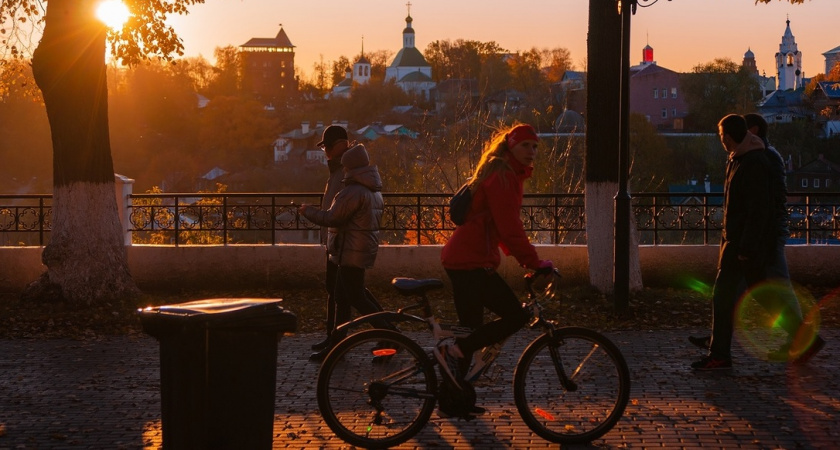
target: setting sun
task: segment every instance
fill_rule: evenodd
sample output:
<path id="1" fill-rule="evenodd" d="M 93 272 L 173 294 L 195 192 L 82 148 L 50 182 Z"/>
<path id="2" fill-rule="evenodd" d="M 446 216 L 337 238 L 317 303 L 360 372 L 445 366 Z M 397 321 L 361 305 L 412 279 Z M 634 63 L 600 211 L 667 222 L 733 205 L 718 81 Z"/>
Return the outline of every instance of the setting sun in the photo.
<path id="1" fill-rule="evenodd" d="M 103 0 L 97 8 L 96 13 L 97 18 L 110 28 L 115 30 L 121 28 L 129 18 L 130 12 L 124 3 L 119 0 Z"/>

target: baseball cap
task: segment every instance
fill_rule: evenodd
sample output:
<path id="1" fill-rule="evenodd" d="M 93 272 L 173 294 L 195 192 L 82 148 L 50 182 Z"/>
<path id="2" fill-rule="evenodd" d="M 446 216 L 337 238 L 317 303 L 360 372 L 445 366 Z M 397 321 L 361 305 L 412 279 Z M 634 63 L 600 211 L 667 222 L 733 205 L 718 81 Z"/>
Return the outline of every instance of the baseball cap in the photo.
<path id="1" fill-rule="evenodd" d="M 335 142 L 342 139 L 347 140 L 348 136 L 347 131 L 343 127 L 336 125 L 329 125 L 324 131 L 322 136 L 322 140 L 315 145 L 318 146 L 331 147 Z"/>

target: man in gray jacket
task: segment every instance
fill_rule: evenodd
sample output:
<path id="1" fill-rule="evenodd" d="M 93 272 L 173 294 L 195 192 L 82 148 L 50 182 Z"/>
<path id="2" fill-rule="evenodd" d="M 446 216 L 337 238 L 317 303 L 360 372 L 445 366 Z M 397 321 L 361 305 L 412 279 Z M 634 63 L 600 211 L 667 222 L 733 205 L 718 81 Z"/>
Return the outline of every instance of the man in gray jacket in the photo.
<path id="1" fill-rule="evenodd" d="M 330 263 L 337 266 L 334 297 L 336 306 L 335 325 L 339 325 L 350 320 L 352 306 L 362 315 L 381 311 L 381 307 L 370 299 L 366 294 L 364 279 L 366 269 L 373 267 L 378 250 L 378 229 L 384 206 L 381 180 L 377 167 L 369 165 L 369 156 L 363 145 L 359 144 L 344 152 L 341 158 L 344 174 L 342 181 L 344 187 L 337 193 L 328 209 L 320 209 L 303 204 L 298 211 L 309 221 L 328 228 L 327 247 Z M 333 345 L 337 344 L 343 337 L 333 332 L 325 349 L 311 356 L 311 360 L 321 360 Z M 386 323 L 374 323 L 378 328 L 394 328 Z"/>

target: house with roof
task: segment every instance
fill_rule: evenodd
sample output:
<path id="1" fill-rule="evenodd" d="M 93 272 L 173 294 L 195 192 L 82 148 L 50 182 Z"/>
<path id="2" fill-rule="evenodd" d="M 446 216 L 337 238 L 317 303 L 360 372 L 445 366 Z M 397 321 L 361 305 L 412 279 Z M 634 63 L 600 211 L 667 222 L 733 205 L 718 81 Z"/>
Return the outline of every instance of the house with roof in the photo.
<path id="1" fill-rule="evenodd" d="M 415 46 L 415 33 L 412 25 L 413 20 L 410 14 L 410 3 L 408 3 L 409 13 L 406 19 L 406 26 L 403 31 L 403 46 L 386 70 L 385 81 L 392 81 L 407 93 L 416 95 L 425 100 L 430 100 L 431 96 L 430 92 L 436 84 L 432 78 L 432 68 L 420 51 Z"/>
<path id="2" fill-rule="evenodd" d="M 492 118 L 500 118 L 509 115 L 515 114 L 522 109 L 527 107 L 527 101 L 525 93 L 514 89 L 505 89 L 489 95 L 483 99 L 483 107 Z"/>
<path id="3" fill-rule="evenodd" d="M 391 137 L 415 139 L 419 136 L 419 133 L 408 128 L 401 124 L 383 124 L 379 122 L 372 123 L 354 131 L 356 135 L 369 141 L 374 141 L 383 137 Z"/>
<path id="4" fill-rule="evenodd" d="M 787 176 L 788 188 L 788 192 L 840 192 L 840 165 L 825 158 L 824 154 L 820 154 L 816 159 L 808 163 L 797 169 L 792 170 Z"/>
<path id="5" fill-rule="evenodd" d="M 554 103 L 558 105 L 563 110 L 573 111 L 584 116 L 586 109 L 586 72 L 567 70 L 560 81 L 552 84 L 550 90 Z"/>
<path id="6" fill-rule="evenodd" d="M 758 111 L 765 119 L 769 123 L 790 123 L 795 120 L 806 119 L 813 116 L 813 111 L 805 105 L 804 87 L 794 90 L 776 90 L 759 101 L 757 107 Z"/>
<path id="7" fill-rule="evenodd" d="M 294 64 L 295 48 L 282 27 L 274 38 L 252 38 L 238 48 L 242 58 L 243 84 L 246 92 L 267 105 L 277 105 L 285 102 L 285 100 L 296 94 L 298 86 L 296 81 Z"/>
<path id="8" fill-rule="evenodd" d="M 639 65 L 630 67 L 629 94 L 630 111 L 636 113 L 644 115 L 648 121 L 658 129 L 663 130 L 683 130 L 684 119 L 688 114 L 688 107 L 680 88 L 680 74 L 672 70 L 659 66 L 653 58 L 653 49 L 649 44 L 642 49 L 643 58 Z"/>
<path id="9" fill-rule="evenodd" d="M 478 104 L 479 95 L 478 82 L 475 78 L 469 79 L 451 79 L 443 80 L 434 87 L 431 92 L 431 98 L 435 105 L 435 111 L 439 113 L 445 111 L 457 111 L 459 116 L 472 111 Z"/>
<path id="10" fill-rule="evenodd" d="M 825 74 L 829 74 L 835 65 L 840 64 L 840 46 L 839 46 L 825 52 L 821 54 L 825 57 Z"/>
<path id="11" fill-rule="evenodd" d="M 816 122 L 821 126 L 824 137 L 840 136 L 840 82 L 836 81 L 824 81 L 816 84 L 815 88 L 811 95 L 811 100 L 813 103 L 816 113 Z"/>
<path id="12" fill-rule="evenodd" d="M 721 194 L 725 191 L 723 185 L 711 183 L 709 175 L 706 175 L 702 184 L 699 184 L 696 179 L 691 179 L 685 184 L 669 184 L 668 189 L 671 194 L 686 194 L 683 196 L 674 196 L 670 197 L 671 204 L 678 205 L 700 205 L 705 204 L 717 206 L 723 205 L 723 196 L 717 196 L 706 198 L 693 194 Z"/>

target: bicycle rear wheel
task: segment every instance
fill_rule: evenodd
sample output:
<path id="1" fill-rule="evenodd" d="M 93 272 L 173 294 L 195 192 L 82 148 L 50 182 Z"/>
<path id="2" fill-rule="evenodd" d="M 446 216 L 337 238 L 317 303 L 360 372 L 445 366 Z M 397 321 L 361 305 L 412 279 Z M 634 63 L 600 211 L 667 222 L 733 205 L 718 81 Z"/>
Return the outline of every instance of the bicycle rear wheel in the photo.
<path id="1" fill-rule="evenodd" d="M 395 446 L 408 440 L 421 430 L 428 421 L 435 407 L 437 382 L 432 362 L 420 346 L 407 337 L 394 331 L 375 329 L 360 332 L 345 339 L 334 348 L 325 359 L 319 371 L 317 382 L 317 400 L 323 419 L 333 432 L 344 441 L 353 445 L 366 448 L 381 448 Z"/>
<path id="2" fill-rule="evenodd" d="M 553 338 L 546 334 L 537 338 L 526 348 L 517 364 L 514 376 L 514 400 L 520 415 L 529 428 L 542 438 L 555 443 L 576 444 L 588 443 L 604 435 L 619 421 L 628 402 L 630 391 L 630 375 L 626 362 L 618 348 L 604 336 L 592 330 L 576 327 L 568 327 L 555 330 Z M 564 387 L 559 368 L 571 382 Z M 559 366 L 555 365 L 552 351 L 556 354 Z"/>

